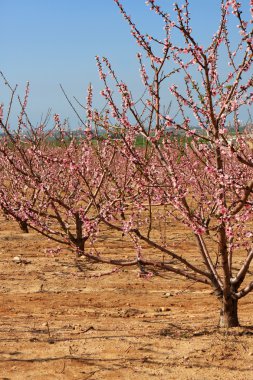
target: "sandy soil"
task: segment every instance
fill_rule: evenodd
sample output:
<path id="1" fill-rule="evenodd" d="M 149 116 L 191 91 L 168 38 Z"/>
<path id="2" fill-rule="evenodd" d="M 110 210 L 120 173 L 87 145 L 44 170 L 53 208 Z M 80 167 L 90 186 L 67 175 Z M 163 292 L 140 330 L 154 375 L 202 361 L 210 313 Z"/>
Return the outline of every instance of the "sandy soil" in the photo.
<path id="1" fill-rule="evenodd" d="M 74 264 L 73 255 L 66 251 L 54 258 L 45 252 L 45 248 L 53 245 L 48 240 L 34 233 L 25 234 L 21 233 L 16 223 L 0 219 L 0 380 L 21 379 L 48 380 L 52 379 L 105 380 L 185 379 L 192 380 L 223 379 L 253 380 L 253 294 L 246 297 L 240 304 L 240 322 L 245 327 L 225 331 L 216 328 L 219 305 L 208 289 L 203 286 L 186 282 L 170 274 L 165 279 L 155 276 L 150 279 L 139 278 L 136 270 L 123 271 L 109 276 L 95 277 L 109 269 L 98 265 L 92 266 L 88 265 L 85 273 L 80 272 Z M 121 242 L 116 239 L 107 243 L 101 242 L 107 249 L 115 250 L 122 249 Z M 21 264 L 13 261 L 14 256 L 21 256 Z"/>

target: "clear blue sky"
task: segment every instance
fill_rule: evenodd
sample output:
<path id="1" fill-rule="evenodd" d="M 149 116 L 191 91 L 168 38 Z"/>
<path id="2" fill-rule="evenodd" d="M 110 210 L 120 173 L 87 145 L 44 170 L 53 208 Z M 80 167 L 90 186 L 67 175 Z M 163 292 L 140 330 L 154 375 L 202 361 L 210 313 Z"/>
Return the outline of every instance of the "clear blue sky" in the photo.
<path id="1" fill-rule="evenodd" d="M 96 68 L 95 55 L 106 55 L 122 78 L 130 84 L 130 88 L 135 86 L 139 71 L 135 58 L 138 48 L 130 35 L 128 26 L 120 14 L 118 9 L 113 0 L 0 0 L 1 18 L 1 45 L 0 68 L 12 84 L 19 84 L 18 93 L 22 95 L 26 81 L 30 80 L 31 90 L 29 109 L 33 122 L 39 121 L 41 114 L 46 112 L 48 108 L 52 108 L 53 113 L 59 113 L 64 118 L 69 116 L 73 129 L 77 122 L 59 87 L 60 82 L 70 96 L 76 96 L 81 102 L 85 102 L 86 91 L 89 81 L 94 85 L 94 91 L 98 93 L 101 87 Z M 206 44 L 213 33 L 219 20 L 219 0 L 191 0 L 193 31 Z M 128 13 L 130 13 L 143 32 L 154 33 L 160 33 L 162 24 L 160 18 L 153 14 L 145 4 L 145 0 L 122 0 Z M 1 82 L 0 87 L 0 102 L 6 102 L 5 89 Z M 174 0 L 160 0 L 160 4 L 165 7 L 172 4 Z M 103 106 L 101 100 L 96 96 L 97 107 Z M 248 5 L 248 0 L 242 0 L 244 7 Z"/>

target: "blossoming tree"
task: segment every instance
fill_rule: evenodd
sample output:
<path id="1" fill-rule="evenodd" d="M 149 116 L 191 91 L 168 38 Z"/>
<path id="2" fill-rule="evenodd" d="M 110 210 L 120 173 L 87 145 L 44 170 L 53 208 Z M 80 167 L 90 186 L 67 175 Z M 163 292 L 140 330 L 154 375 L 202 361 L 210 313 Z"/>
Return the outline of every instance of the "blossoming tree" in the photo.
<path id="1" fill-rule="evenodd" d="M 251 223 L 253 212 L 252 148 L 250 131 L 241 129 L 239 118 L 242 107 L 251 107 L 253 102 L 253 78 L 251 72 L 253 57 L 253 38 L 252 21 L 245 21 L 239 1 L 233 0 L 222 0 L 220 4 L 221 16 L 219 25 L 208 46 L 201 46 L 190 25 L 190 0 L 174 4 L 174 18 L 160 7 L 155 0 L 148 0 L 146 4 L 159 15 L 164 25 L 164 39 L 159 39 L 153 36 L 142 34 L 118 0 L 114 0 L 124 18 L 130 26 L 132 35 L 143 52 L 137 55 L 145 92 L 142 98 L 136 101 L 126 83 L 119 79 L 107 58 L 97 58 L 98 69 L 104 85 L 102 93 L 109 105 L 111 127 L 118 126 L 122 143 L 121 151 L 135 167 L 139 174 L 138 185 L 142 190 L 132 196 L 131 202 L 135 205 L 133 213 L 124 214 L 121 222 L 105 221 L 111 227 L 135 236 L 137 249 L 138 262 L 141 267 L 153 268 L 170 271 L 189 279 L 211 286 L 221 303 L 220 326 L 232 327 L 239 324 L 237 310 L 238 300 L 253 290 L 253 282 L 248 272 L 253 258 Z M 165 221 L 173 218 L 185 226 L 186 231 L 190 231 L 196 242 L 196 250 L 199 254 L 202 262 L 196 266 L 187 250 L 178 254 L 170 243 L 156 237 L 151 232 L 158 220 Z M 172 262 L 166 262 L 164 258 L 150 259 L 140 251 L 144 243 L 170 257 Z M 237 21 L 238 39 L 230 41 L 231 19 Z M 141 135 L 146 146 L 142 150 L 135 144 Z M 253 4 L 250 0 L 247 17 L 251 20 L 253 15 Z M 172 99 L 175 110 L 166 111 L 166 106 Z M 121 211 L 128 208 L 127 203 L 122 201 Z M 108 119 L 100 124 L 108 129 Z M 162 213 L 154 211 L 160 208 L 165 209 Z M 118 96 L 112 89 L 117 88 Z M 180 79 L 180 86 L 175 84 Z"/>
<path id="2" fill-rule="evenodd" d="M 85 251 L 85 244 L 89 239 L 91 247 L 96 239 L 103 216 L 110 211 L 123 188 L 121 183 L 125 175 L 122 170 L 115 169 L 123 162 L 117 160 L 117 153 L 116 148 L 109 139 L 93 139 L 90 128 L 90 104 L 92 89 L 89 87 L 87 102 L 87 123 L 77 136 L 69 136 L 61 122 L 59 115 L 54 115 L 54 127 L 50 130 L 45 123 L 35 127 L 31 125 L 26 111 L 29 89 L 27 85 L 25 97 L 21 104 L 21 111 L 16 128 L 11 129 L 8 124 L 8 111 L 5 116 L 1 106 L 0 126 L 4 134 L 1 139 L 0 150 L 0 168 L 1 172 L 0 189 L 0 205 L 6 214 L 11 216 L 28 229 L 28 227 L 53 240 L 74 250 L 78 256 L 86 255 L 96 259 Z M 15 91 L 6 81 L 11 92 L 11 99 L 13 99 Z M 113 171 L 119 173 L 117 178 L 113 175 Z"/>

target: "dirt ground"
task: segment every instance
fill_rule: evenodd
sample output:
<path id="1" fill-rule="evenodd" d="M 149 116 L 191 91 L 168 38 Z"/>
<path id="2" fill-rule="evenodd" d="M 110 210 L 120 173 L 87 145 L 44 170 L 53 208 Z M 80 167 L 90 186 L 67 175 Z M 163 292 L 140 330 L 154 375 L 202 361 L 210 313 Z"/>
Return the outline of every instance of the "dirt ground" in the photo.
<path id="1" fill-rule="evenodd" d="M 80 272 L 74 264 L 73 254 L 65 251 L 56 256 L 48 255 L 44 249 L 53 245 L 48 240 L 35 233 L 23 234 L 15 222 L 7 221 L 0 217 L 0 380 L 21 379 L 48 380 L 52 379 L 105 380 L 186 379 L 191 380 L 224 379 L 253 380 L 253 295 L 249 295 L 239 305 L 241 327 L 228 331 L 217 329 L 218 313 L 219 306 L 209 289 L 201 285 L 186 282 L 175 276 L 169 274 L 166 279 L 155 276 L 150 279 L 139 278 L 136 270 L 122 271 L 109 276 L 96 277 L 109 269 L 98 265 L 87 267 L 85 273 Z M 100 243 L 107 249 L 116 250 L 123 249 L 119 240 L 115 239 L 106 245 L 106 241 Z M 14 256 L 19 256 L 22 262 L 17 262 Z"/>

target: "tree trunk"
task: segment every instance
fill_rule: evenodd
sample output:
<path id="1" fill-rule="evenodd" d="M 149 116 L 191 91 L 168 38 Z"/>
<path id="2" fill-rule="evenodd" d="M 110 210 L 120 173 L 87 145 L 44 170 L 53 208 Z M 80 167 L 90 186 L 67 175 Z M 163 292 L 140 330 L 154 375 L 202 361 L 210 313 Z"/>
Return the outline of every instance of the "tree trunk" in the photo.
<path id="1" fill-rule="evenodd" d="M 25 221 L 20 220 L 19 223 L 20 229 L 23 231 L 21 232 L 28 233 L 29 233 L 27 222 Z"/>
<path id="2" fill-rule="evenodd" d="M 87 258 L 81 257 L 84 255 L 85 245 L 86 238 L 82 238 L 80 239 L 76 239 L 76 243 L 75 241 L 76 247 L 76 254 L 75 263 L 78 269 L 82 272 L 87 272 Z"/>
<path id="3" fill-rule="evenodd" d="M 83 222 L 80 217 L 78 213 L 77 212 L 75 216 L 76 226 L 76 237 L 75 242 L 77 249 L 77 257 L 79 257 L 83 255 L 84 254 L 85 242 L 88 239 L 85 237 L 83 237 Z"/>
<path id="4" fill-rule="evenodd" d="M 83 255 L 84 254 L 85 244 L 86 239 L 84 238 L 78 238 L 80 239 L 76 239 L 77 253 L 77 257 L 79 257 Z"/>
<path id="5" fill-rule="evenodd" d="M 233 327 L 237 327 L 239 326 L 238 313 L 238 300 L 231 297 L 226 297 L 228 298 L 223 297 L 222 302 L 221 308 L 220 315 L 219 327 L 228 328 Z"/>

